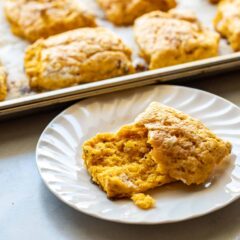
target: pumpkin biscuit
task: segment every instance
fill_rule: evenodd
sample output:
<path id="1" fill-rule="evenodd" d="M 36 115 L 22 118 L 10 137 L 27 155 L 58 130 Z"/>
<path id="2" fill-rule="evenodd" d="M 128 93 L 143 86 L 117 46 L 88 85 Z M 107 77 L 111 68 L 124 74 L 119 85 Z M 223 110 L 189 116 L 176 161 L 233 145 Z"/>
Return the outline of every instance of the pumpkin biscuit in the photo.
<path id="1" fill-rule="evenodd" d="M 173 8 L 177 5 L 175 0 L 97 0 L 102 9 L 104 10 L 109 21 L 110 21 L 117 25 L 128 25 L 133 24 L 134 20 L 144 14 L 153 11 L 158 10 L 167 11 L 172 8 Z"/>
<path id="2" fill-rule="evenodd" d="M 238 0 L 221 0 L 219 4 L 217 9 L 217 13 L 214 20 L 214 24 L 215 28 L 223 37 L 227 38 L 231 46 L 234 51 L 240 51 L 240 1 Z"/>
<path id="3" fill-rule="evenodd" d="M 141 52 L 141 54 L 149 64 L 149 69 L 155 69 L 188 62 L 211 57 L 218 55 L 219 38 L 219 34 L 209 30 L 201 25 L 194 14 L 189 11 L 172 10 L 167 13 L 159 11 L 155 11 L 144 15 L 135 21 L 134 30 L 136 40 Z"/>
<path id="4" fill-rule="evenodd" d="M 32 42 L 40 38 L 45 38 L 49 36 L 70 30 L 82 27 L 91 27 L 96 26 L 95 19 L 94 17 L 81 8 L 76 0 L 5 0 L 5 14 L 11 26 L 12 32 L 16 35 L 26 39 Z"/>
<path id="5" fill-rule="evenodd" d="M 231 152 L 231 144 L 222 140 L 212 132 L 201 122 L 182 112 L 170 107 L 154 102 L 153 102 L 145 111 L 137 117 L 135 121 L 138 126 L 147 128 L 148 134 L 148 142 L 151 146 L 153 150 L 152 153 L 153 158 L 159 160 L 169 176 L 175 180 L 179 180 L 188 185 L 193 184 L 201 184 L 205 182 L 212 173 L 216 165 L 226 158 Z"/>
<path id="6" fill-rule="evenodd" d="M 138 116 L 133 124 L 124 126 L 116 133 L 103 133 L 97 135 L 83 144 L 83 158 L 87 169 L 91 176 L 93 181 L 99 185 L 107 194 L 108 197 L 114 198 L 131 197 L 135 204 L 142 208 L 149 208 L 154 206 L 154 202 L 151 198 L 144 195 L 138 195 L 138 193 L 143 193 L 150 189 L 154 188 L 173 181 L 181 181 L 187 185 L 194 184 L 202 184 L 209 178 L 217 164 L 218 164 L 231 153 L 231 144 L 220 139 L 199 121 L 173 108 L 154 102 L 142 113 Z"/>
<path id="7" fill-rule="evenodd" d="M 30 80 L 30 84 L 31 88 L 41 90 L 52 90 L 66 87 L 81 83 L 91 82 L 119 76 L 129 74 L 134 72 L 134 68 L 131 62 L 131 51 L 123 42 L 123 41 L 114 34 L 105 28 L 98 27 L 96 28 L 83 28 L 67 32 L 44 39 L 39 40 L 27 48 L 25 55 L 25 70 Z"/>

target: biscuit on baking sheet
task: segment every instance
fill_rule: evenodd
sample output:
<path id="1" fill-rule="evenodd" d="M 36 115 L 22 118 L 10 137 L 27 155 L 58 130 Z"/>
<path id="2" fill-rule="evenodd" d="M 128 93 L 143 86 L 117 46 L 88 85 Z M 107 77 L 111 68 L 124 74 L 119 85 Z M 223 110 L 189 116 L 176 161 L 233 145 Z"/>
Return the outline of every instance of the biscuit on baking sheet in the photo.
<path id="1" fill-rule="evenodd" d="M 238 0 L 221 0 L 218 6 L 216 15 L 214 20 L 214 24 L 215 28 L 222 36 L 227 38 L 231 46 L 234 51 L 240 51 L 240 1 Z"/>
<path id="2" fill-rule="evenodd" d="M 92 15 L 83 10 L 79 4 L 76 0 L 6 0 L 4 8 L 5 10 L 5 14 L 10 24 L 12 32 L 16 35 L 26 39 L 32 42 L 40 38 L 45 38 L 49 36 L 73 29 L 84 27 L 92 27 L 96 26 L 95 19 Z"/>
<path id="3" fill-rule="evenodd" d="M 128 25 L 133 24 L 134 20 L 138 17 L 146 13 L 156 10 L 168 11 L 169 9 L 173 8 L 177 5 L 175 0 L 97 0 L 102 9 L 104 10 L 109 21 L 110 21 L 117 25 Z"/>
<path id="4" fill-rule="evenodd" d="M 7 77 L 6 73 L 4 69 L 5 68 L 1 66 L 1 63 L 0 66 L 0 101 L 4 100 L 6 98 L 7 94 Z"/>
<path id="5" fill-rule="evenodd" d="M 173 9 L 167 13 L 160 11 L 155 11 L 144 15 L 136 20 L 134 27 L 135 38 L 140 50 L 141 54 L 149 64 L 149 69 L 155 69 L 188 62 L 211 57 L 218 55 L 219 39 L 219 34 L 209 30 L 201 25 L 195 16 L 195 14 L 189 11 L 182 11 Z"/>
<path id="6" fill-rule="evenodd" d="M 95 28 L 83 28 L 70 31 L 44 39 L 39 40 L 27 48 L 25 55 L 25 71 L 30 81 L 31 88 L 42 90 L 52 90 L 66 87 L 81 83 L 91 82 L 116 77 L 123 75 L 134 73 L 134 68 L 131 61 L 131 51 L 123 42 L 120 38 L 110 31 L 101 27 L 97 27 Z"/>

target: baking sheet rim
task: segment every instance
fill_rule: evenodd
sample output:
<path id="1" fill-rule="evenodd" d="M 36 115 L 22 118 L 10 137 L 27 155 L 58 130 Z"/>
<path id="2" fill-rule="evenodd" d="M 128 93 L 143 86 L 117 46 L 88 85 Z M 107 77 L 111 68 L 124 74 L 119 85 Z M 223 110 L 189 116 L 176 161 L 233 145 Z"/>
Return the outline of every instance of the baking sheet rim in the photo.
<path id="1" fill-rule="evenodd" d="M 139 82 L 139 84 L 134 84 L 141 86 L 150 84 L 156 81 L 168 81 L 184 77 L 184 74 L 190 77 L 194 75 L 193 71 L 199 71 L 204 70 L 204 73 L 221 71 L 221 69 L 226 69 L 235 67 L 239 65 L 240 67 L 240 52 L 239 52 L 202 60 L 192 62 L 159 69 L 147 71 L 115 78 L 100 81 L 92 83 L 88 83 L 66 88 L 42 93 L 38 93 L 34 95 L 4 101 L 0 103 L 0 117 L 5 109 L 8 112 L 13 112 L 19 107 L 26 105 L 35 104 L 36 107 L 41 105 L 41 103 L 51 100 L 55 100 L 59 99 L 61 103 L 61 97 L 68 97 L 72 95 L 79 96 L 79 100 L 81 98 L 81 94 L 86 96 L 89 92 L 93 93 L 90 95 L 93 96 L 95 91 L 97 96 L 97 91 L 106 89 L 107 88 L 119 87 L 119 91 L 123 85 L 125 86 L 121 89 L 126 89 L 131 88 L 133 83 Z M 14 111 L 8 111 L 12 109 Z M 67 102 L 68 100 L 63 101 Z M 131 82 L 131 86 L 129 85 Z"/>

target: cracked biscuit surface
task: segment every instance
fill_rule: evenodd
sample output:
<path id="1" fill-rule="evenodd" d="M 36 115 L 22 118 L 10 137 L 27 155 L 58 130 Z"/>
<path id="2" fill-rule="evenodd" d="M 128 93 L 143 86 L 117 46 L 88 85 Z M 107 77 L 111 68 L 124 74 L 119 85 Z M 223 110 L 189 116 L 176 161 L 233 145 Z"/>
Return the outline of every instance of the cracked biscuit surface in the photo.
<path id="1" fill-rule="evenodd" d="M 134 72 L 134 68 L 131 62 L 131 51 L 123 42 L 123 41 L 110 31 L 104 28 L 99 27 L 95 28 L 85 28 L 74 30 L 50 37 L 46 39 L 41 39 L 36 42 L 27 48 L 25 56 L 25 70 L 30 80 L 30 84 L 31 88 L 42 90 L 52 90 L 70 86 L 81 83 L 91 82 L 119 76 L 129 74 Z"/>
<path id="2" fill-rule="evenodd" d="M 10 24 L 13 33 L 32 42 L 40 38 L 45 38 L 49 36 L 73 29 L 84 27 L 91 27 L 96 26 L 95 19 L 92 15 L 83 10 L 79 4 L 76 0 L 5 0 L 5 14 Z"/>
<path id="3" fill-rule="evenodd" d="M 3 66 L 2 67 L 0 63 L 0 101 L 4 100 L 6 98 L 7 94 L 7 76 Z"/>
<path id="4" fill-rule="evenodd" d="M 110 21 L 117 25 L 129 25 L 133 23 L 136 18 L 146 13 L 156 10 L 168 11 L 170 9 L 175 7 L 176 5 L 176 1 L 174 0 L 97 0 L 99 4 L 105 12 L 108 19 Z"/>
<path id="5" fill-rule="evenodd" d="M 136 122 L 137 126 L 144 126 L 148 131 L 148 142 L 153 148 L 152 156 L 160 162 L 170 177 L 176 180 L 179 180 L 188 185 L 193 184 L 200 184 L 205 182 L 209 177 L 214 169 L 214 167 L 230 154 L 231 150 L 231 144 L 222 140 L 212 132 L 202 123 L 198 120 L 193 118 L 188 115 L 173 108 L 154 102 L 145 111 L 137 117 Z"/>
<path id="6" fill-rule="evenodd" d="M 214 20 L 214 24 L 215 28 L 223 37 L 227 38 L 231 46 L 234 51 L 240 51 L 240 1 L 238 0 L 221 0 L 218 6 L 216 15 Z"/>
<path id="7" fill-rule="evenodd" d="M 213 57 L 218 55 L 219 34 L 209 30 L 201 25 L 194 14 L 189 11 L 172 10 L 167 13 L 159 11 L 155 11 L 144 15 L 135 21 L 134 29 L 136 41 L 140 49 L 141 54 L 149 64 L 149 69 L 155 69 L 188 62 L 206 58 Z"/>
<path id="8" fill-rule="evenodd" d="M 93 181 L 99 185 L 107 194 L 108 197 L 114 198 L 131 197 L 134 202 L 140 207 L 145 208 L 149 208 L 153 206 L 154 201 L 144 195 L 136 195 L 136 194 L 145 192 L 150 189 L 175 181 L 181 181 L 187 185 L 194 184 L 201 184 L 208 180 L 217 164 L 218 164 L 230 154 L 231 150 L 231 144 L 220 139 L 199 121 L 173 108 L 154 102 L 144 111 L 138 116 L 133 124 L 124 126 L 116 133 L 102 133 L 97 135 L 83 144 L 83 158 L 87 169 L 91 176 Z"/>

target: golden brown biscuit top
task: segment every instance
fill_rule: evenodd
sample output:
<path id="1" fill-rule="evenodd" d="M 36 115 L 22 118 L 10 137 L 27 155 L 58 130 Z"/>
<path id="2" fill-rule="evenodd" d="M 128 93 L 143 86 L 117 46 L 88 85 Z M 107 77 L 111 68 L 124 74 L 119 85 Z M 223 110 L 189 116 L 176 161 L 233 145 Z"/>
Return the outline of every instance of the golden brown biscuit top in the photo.
<path id="1" fill-rule="evenodd" d="M 77 10 L 82 10 L 75 0 L 70 1 L 68 0 L 11 0 L 6 0 L 5 4 L 5 8 L 8 13 L 12 15 L 10 16 L 20 23 L 18 24 L 26 27 L 37 26 L 45 20 L 50 22 L 48 23 L 51 24 L 51 20 L 55 18 L 60 20 L 60 19 L 64 20 L 65 17 L 69 15 L 76 15 L 78 14 Z"/>
<path id="2" fill-rule="evenodd" d="M 127 11 L 126 12 L 130 9 L 135 8 L 133 7 L 138 6 L 138 4 L 142 2 L 142 3 L 146 2 L 144 3 L 149 4 L 144 6 L 148 6 L 150 4 L 156 8 L 154 9 L 161 9 L 162 11 L 166 11 L 176 6 L 176 1 L 174 0 L 97 0 L 105 6 L 109 8 L 111 8 L 112 5 L 114 5 L 123 11 Z"/>
<path id="3" fill-rule="evenodd" d="M 44 40 L 43 39 L 39 40 L 31 46 L 29 47 L 28 51 L 37 47 L 41 52 L 41 61 L 45 63 L 45 67 L 46 75 L 49 74 L 46 72 L 53 72 L 57 69 L 62 65 L 62 59 L 64 59 L 64 63 L 65 67 L 73 66 L 76 61 L 80 63 L 86 60 L 90 57 L 97 53 L 105 51 L 120 51 L 126 54 L 130 60 L 131 50 L 124 44 L 120 38 L 116 37 L 113 33 L 108 30 L 104 28 L 98 27 L 100 28 L 86 28 L 74 30 L 64 33 L 50 37 Z"/>
<path id="4" fill-rule="evenodd" d="M 205 38 L 204 30 L 198 21 L 195 15 L 191 12 L 186 12 L 186 13 L 173 10 L 168 13 L 166 13 L 159 11 L 155 11 L 145 15 L 136 20 L 135 25 L 135 33 L 138 40 L 144 47 L 144 50 L 150 54 L 154 52 L 159 49 L 167 49 L 171 48 L 175 49 L 181 47 L 184 43 L 188 42 L 192 44 L 197 41 L 203 42 L 206 41 Z M 183 47 L 187 50 L 188 46 L 186 43 Z"/>
<path id="5" fill-rule="evenodd" d="M 5 0 L 5 13 L 9 21 L 12 25 L 12 29 L 14 33 L 31 41 L 37 40 L 42 37 L 46 37 L 75 28 L 87 26 L 96 26 L 95 22 L 94 17 L 89 14 L 84 10 L 83 10 L 79 4 L 76 0 Z"/>
<path id="6" fill-rule="evenodd" d="M 173 8 L 177 5 L 175 0 L 97 0 L 101 7 L 103 8 L 106 13 L 108 19 L 114 23 L 118 25 L 125 25 L 132 24 L 136 18 L 146 13 L 156 10 L 168 11 L 169 9 Z"/>
<path id="7" fill-rule="evenodd" d="M 124 44 L 120 38 L 119 38 L 109 30 L 105 28 L 99 27 L 97 28 L 85 28 L 73 30 L 65 33 L 59 34 L 44 40 L 38 40 L 43 44 L 43 48 L 46 48 L 50 53 L 50 51 L 54 54 L 60 54 L 54 51 L 54 47 L 58 46 L 58 51 L 62 52 L 61 51 L 61 47 L 64 51 L 69 49 L 73 54 L 75 52 L 72 50 L 84 52 L 87 57 L 97 52 L 105 50 L 111 50 L 122 51 L 126 53 L 129 57 L 132 51 Z"/>
<path id="8" fill-rule="evenodd" d="M 134 30 L 137 43 L 140 49 L 141 54 L 149 64 L 149 69 L 155 69 L 202 59 L 212 57 L 218 55 L 219 34 L 204 27 L 200 23 L 197 19 L 195 14 L 191 11 L 173 9 L 167 13 L 160 11 L 155 11 L 144 15 L 135 21 Z"/>
<path id="9" fill-rule="evenodd" d="M 217 13 L 215 19 L 214 18 L 214 23 L 216 30 L 220 32 L 223 36 L 227 38 L 231 45 L 233 49 L 233 50 L 238 51 L 240 50 L 240 1 L 238 0 L 221 0 L 219 4 L 217 9 Z"/>
<path id="10" fill-rule="evenodd" d="M 137 117 L 135 121 L 137 125 L 144 125 L 148 130 L 148 136 L 149 142 L 153 148 L 153 154 L 155 158 L 164 163 L 166 168 L 170 176 L 177 180 L 180 180 L 187 184 L 197 183 L 198 184 L 206 181 L 216 164 L 217 164 L 230 154 L 231 150 L 231 145 L 229 142 L 225 142 L 219 138 L 199 121 L 173 108 L 154 102 L 145 111 Z"/>
<path id="11" fill-rule="evenodd" d="M 97 28 L 82 28 L 70 31 L 44 39 L 39 40 L 27 48 L 25 56 L 25 70 L 30 80 L 31 87 L 39 89 L 55 89 L 85 82 L 91 82 L 132 73 L 134 72 L 134 68 L 131 62 L 131 51 L 123 42 L 120 38 L 110 31 L 104 28 L 99 27 Z"/>
<path id="12" fill-rule="evenodd" d="M 229 26 L 231 29 L 225 31 L 238 32 L 236 31 L 240 32 L 240 1 L 238 0 L 222 0 L 219 4 L 217 14 L 219 19 L 216 20 L 216 23 L 221 30 L 222 26 L 224 28 L 228 26 L 225 25 L 232 25 L 230 26 Z M 217 20 L 220 20 L 218 23 Z"/>

